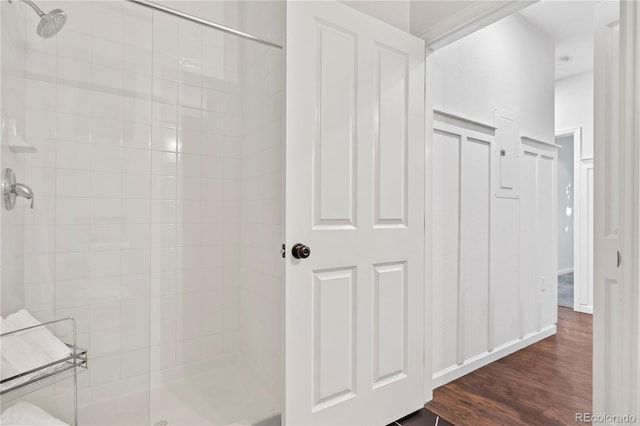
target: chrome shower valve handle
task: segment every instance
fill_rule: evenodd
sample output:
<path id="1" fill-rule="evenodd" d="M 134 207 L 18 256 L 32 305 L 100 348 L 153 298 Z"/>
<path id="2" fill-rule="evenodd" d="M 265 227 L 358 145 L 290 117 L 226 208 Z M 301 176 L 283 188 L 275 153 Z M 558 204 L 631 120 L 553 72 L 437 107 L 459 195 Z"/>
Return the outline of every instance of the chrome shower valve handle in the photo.
<path id="1" fill-rule="evenodd" d="M 27 185 L 16 182 L 15 172 L 11 169 L 8 168 L 4 170 L 2 184 L 2 190 L 4 198 L 4 205 L 7 210 L 12 210 L 15 206 L 16 198 L 21 197 L 31 201 L 31 209 L 34 209 L 34 195 L 32 190 Z"/>

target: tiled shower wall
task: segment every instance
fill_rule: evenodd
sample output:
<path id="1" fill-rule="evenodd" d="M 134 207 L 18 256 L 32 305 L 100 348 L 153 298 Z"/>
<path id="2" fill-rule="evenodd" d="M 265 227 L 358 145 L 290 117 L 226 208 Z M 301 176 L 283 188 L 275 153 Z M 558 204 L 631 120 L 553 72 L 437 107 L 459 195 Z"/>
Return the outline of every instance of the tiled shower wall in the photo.
<path id="1" fill-rule="evenodd" d="M 283 131 L 284 89 L 284 55 L 279 50 L 254 44 L 245 44 L 243 60 L 245 86 L 244 99 L 245 133 L 243 152 L 242 223 L 241 239 L 242 245 L 241 330 L 241 352 L 250 365 L 259 371 L 274 394 L 282 390 L 283 341 L 282 330 L 284 291 L 283 260 L 278 249 L 283 242 L 282 215 L 284 185 L 283 176 L 284 142 Z M 285 3 L 264 1 L 246 4 L 243 15 L 245 29 L 255 32 L 268 39 L 284 42 Z"/>
<path id="2" fill-rule="evenodd" d="M 148 424 L 149 382 L 153 386 L 198 371 L 227 356 L 241 352 L 273 382 L 279 382 L 280 324 L 281 259 L 277 259 L 281 216 L 280 151 L 282 147 L 280 104 L 275 101 L 282 87 L 274 73 L 281 73 L 281 52 L 267 54 L 264 46 L 244 55 L 241 40 L 123 2 L 70 2 L 55 2 L 70 16 L 66 27 L 53 39 L 43 40 L 34 33 L 37 22 L 31 14 L 24 34 L 25 102 L 22 123 L 28 141 L 38 147 L 38 153 L 25 156 L 19 180 L 31 186 L 36 196 L 35 210 L 15 210 L 24 217 L 24 237 L 6 231 L 12 223 L 3 212 L 3 252 L 18 240 L 16 256 L 24 255 L 24 268 L 15 268 L 16 280 L 24 273 L 24 306 L 42 320 L 71 316 L 78 320 L 79 344 L 90 349 L 90 372 L 81 376 L 81 420 L 88 424 Z M 243 24 L 238 2 L 180 2 L 166 4 L 233 27 Z M 243 62 L 256 66 L 244 85 Z M 261 261 L 246 260 L 249 250 Z M 18 120 L 21 106 L 13 100 Z M 3 265 L 3 296 L 7 284 Z M 15 13 L 15 3 L 3 16 Z M 3 48 L 3 65 L 8 53 Z"/>
<path id="3" fill-rule="evenodd" d="M 0 6 L 1 10 L 2 39 L 0 48 L 2 53 L 1 74 L 1 96 L 2 124 L 6 127 L 9 118 L 16 119 L 18 123 L 23 124 L 25 112 L 25 87 L 24 72 L 25 56 L 24 41 L 26 17 L 23 10 L 14 10 L 8 2 L 2 2 Z M 24 204 L 20 204 L 15 210 L 9 212 L 3 208 L 0 214 L 1 220 L 1 245 L 0 264 L 2 288 L 0 296 L 1 305 L 0 312 L 3 316 L 22 307 L 24 302 L 24 229 L 25 211 Z M 20 179 L 25 175 L 25 156 L 9 151 L 7 139 L 3 137 L 1 147 L 1 157 L 3 168 L 12 168 Z"/>

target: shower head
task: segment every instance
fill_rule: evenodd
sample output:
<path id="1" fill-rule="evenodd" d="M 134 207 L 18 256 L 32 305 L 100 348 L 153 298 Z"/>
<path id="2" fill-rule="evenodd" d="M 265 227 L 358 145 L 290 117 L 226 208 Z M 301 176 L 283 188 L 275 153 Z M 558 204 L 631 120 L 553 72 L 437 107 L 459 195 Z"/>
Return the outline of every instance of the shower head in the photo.
<path id="1" fill-rule="evenodd" d="M 57 34 L 64 26 L 67 20 L 67 16 L 65 12 L 59 9 L 55 9 L 41 16 L 41 20 L 37 27 L 37 32 L 39 36 L 46 39 L 50 38 Z"/>
<path id="2" fill-rule="evenodd" d="M 38 15 L 41 19 L 41 20 L 37 28 L 37 32 L 40 37 L 47 39 L 52 37 L 58 33 L 64 26 L 67 20 L 67 16 L 65 12 L 59 9 L 55 9 L 46 14 L 34 3 L 30 0 L 20 0 L 31 7 Z M 9 0 L 9 3 L 13 3 L 14 0 Z"/>

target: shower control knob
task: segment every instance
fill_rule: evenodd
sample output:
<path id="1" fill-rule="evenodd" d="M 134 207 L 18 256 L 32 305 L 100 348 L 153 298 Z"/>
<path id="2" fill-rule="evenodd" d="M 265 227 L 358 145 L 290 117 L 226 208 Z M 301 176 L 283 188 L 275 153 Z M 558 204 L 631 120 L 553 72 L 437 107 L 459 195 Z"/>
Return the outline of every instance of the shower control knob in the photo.
<path id="1" fill-rule="evenodd" d="M 294 258 L 299 259 L 305 259 L 309 257 L 310 253 L 310 248 L 304 244 L 296 243 L 292 248 L 292 254 Z"/>

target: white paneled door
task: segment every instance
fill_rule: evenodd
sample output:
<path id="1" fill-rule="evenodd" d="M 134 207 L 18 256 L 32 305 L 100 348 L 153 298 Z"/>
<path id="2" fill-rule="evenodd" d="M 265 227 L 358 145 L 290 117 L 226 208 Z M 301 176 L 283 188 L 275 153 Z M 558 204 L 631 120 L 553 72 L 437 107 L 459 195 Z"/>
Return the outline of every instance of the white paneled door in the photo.
<path id="1" fill-rule="evenodd" d="M 336 2 L 321 2 L 287 2 L 286 242 L 285 397 L 284 423 L 288 425 L 366 425 L 387 424 L 423 406 L 424 296 L 424 41 Z M 295 244 L 305 244 L 311 251 L 299 250 L 297 260 L 292 251 Z"/>
<path id="2" fill-rule="evenodd" d="M 625 187 L 630 181 L 625 178 L 624 144 L 620 132 L 620 22 L 620 6 L 618 1 L 606 0 L 595 6 L 595 63 L 594 76 L 595 80 L 594 177 L 595 182 L 594 241 L 594 354 L 594 414 L 615 414 L 628 413 L 630 388 L 627 381 L 632 376 L 630 367 L 631 341 L 628 328 L 631 324 L 629 306 L 631 298 L 631 284 L 624 279 L 625 265 L 622 257 L 625 240 Z"/>

